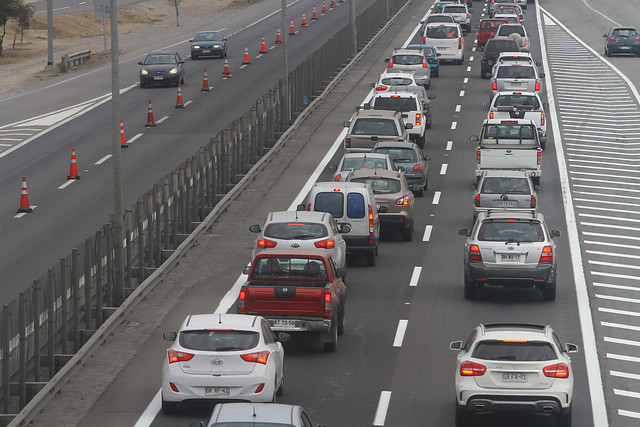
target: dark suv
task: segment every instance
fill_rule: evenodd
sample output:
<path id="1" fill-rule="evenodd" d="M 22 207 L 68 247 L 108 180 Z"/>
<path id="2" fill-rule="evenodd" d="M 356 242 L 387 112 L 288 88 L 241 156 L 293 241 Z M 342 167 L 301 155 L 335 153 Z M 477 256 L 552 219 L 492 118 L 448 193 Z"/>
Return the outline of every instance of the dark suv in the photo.
<path id="1" fill-rule="evenodd" d="M 490 77 L 492 73 L 492 68 L 501 52 L 521 52 L 521 48 L 515 40 L 511 39 L 503 39 L 497 40 L 493 39 L 489 39 L 485 45 L 483 52 L 481 63 L 481 78 L 486 79 Z"/>

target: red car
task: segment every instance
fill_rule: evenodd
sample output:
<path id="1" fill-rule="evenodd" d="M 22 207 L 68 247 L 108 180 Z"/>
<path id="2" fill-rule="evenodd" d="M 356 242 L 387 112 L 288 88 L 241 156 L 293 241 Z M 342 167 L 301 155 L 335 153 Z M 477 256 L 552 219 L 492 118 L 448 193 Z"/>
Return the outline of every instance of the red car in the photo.
<path id="1" fill-rule="evenodd" d="M 489 39 L 493 38 L 499 26 L 504 23 L 507 23 L 507 21 L 502 19 L 482 19 L 480 22 L 477 34 L 477 38 L 478 48 L 482 47 L 486 44 Z"/>

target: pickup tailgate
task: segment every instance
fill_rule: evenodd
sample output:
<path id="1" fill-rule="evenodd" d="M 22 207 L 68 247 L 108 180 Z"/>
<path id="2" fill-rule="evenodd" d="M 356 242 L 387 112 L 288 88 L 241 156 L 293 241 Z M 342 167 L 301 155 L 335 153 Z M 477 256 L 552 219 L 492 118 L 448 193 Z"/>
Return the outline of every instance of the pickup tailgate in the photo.
<path id="1" fill-rule="evenodd" d="M 322 316 L 324 313 L 324 287 L 315 287 L 293 286 L 289 285 L 283 286 L 278 285 L 274 286 L 255 286 L 250 285 L 245 288 L 246 294 L 246 312 L 250 314 L 268 315 L 301 316 Z"/>
<path id="2" fill-rule="evenodd" d="M 501 146 L 498 148 L 485 148 L 479 147 L 477 150 L 478 164 L 480 169 L 512 169 L 535 170 L 539 169 L 538 159 L 539 157 L 539 150 L 530 146 L 524 147 L 514 145 L 512 146 Z"/>

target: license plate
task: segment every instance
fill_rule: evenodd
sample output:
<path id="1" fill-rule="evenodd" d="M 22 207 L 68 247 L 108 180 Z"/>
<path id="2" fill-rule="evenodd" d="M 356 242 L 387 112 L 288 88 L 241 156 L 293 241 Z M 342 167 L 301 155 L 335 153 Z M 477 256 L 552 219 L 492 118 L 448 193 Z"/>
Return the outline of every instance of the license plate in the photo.
<path id="1" fill-rule="evenodd" d="M 527 374 L 525 373 L 503 373 L 502 376 L 502 381 L 505 382 L 517 382 L 522 383 L 527 382 Z"/>
<path id="2" fill-rule="evenodd" d="M 154 76 L 154 80 L 163 80 L 163 76 Z"/>
<path id="3" fill-rule="evenodd" d="M 521 255 L 519 254 L 501 254 L 501 261 L 506 262 L 519 262 L 520 260 Z"/>
<path id="4" fill-rule="evenodd" d="M 229 394 L 229 387 L 205 387 L 205 395 L 208 396 L 228 396 Z"/>
<path id="5" fill-rule="evenodd" d="M 517 87 L 521 86 L 521 83 L 519 82 L 511 82 L 511 86 L 515 86 Z"/>
<path id="6" fill-rule="evenodd" d="M 450 48 L 448 47 L 439 47 L 438 50 L 447 50 Z"/>
<path id="7" fill-rule="evenodd" d="M 212 51 L 208 50 L 204 50 L 203 48 L 202 53 L 209 53 Z"/>
<path id="8" fill-rule="evenodd" d="M 621 46 L 620 49 L 625 50 L 629 50 L 630 48 L 630 46 Z"/>
<path id="9" fill-rule="evenodd" d="M 497 203 L 497 207 L 506 208 L 514 207 L 514 202 L 512 201 L 498 201 Z"/>
<path id="10" fill-rule="evenodd" d="M 274 323 L 270 326 L 277 327 L 296 327 L 297 325 L 297 321 L 293 320 L 285 319 L 274 319 L 270 322 Z"/>

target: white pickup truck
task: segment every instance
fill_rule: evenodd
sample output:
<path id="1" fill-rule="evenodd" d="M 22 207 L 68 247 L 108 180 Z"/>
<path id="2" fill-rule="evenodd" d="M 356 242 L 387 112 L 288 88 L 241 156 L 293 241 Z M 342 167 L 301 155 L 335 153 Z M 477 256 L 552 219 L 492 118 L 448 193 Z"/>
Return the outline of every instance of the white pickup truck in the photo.
<path id="1" fill-rule="evenodd" d="M 531 120 L 535 123 L 541 138 L 546 136 L 546 122 L 545 109 L 548 108 L 548 104 L 542 102 L 538 94 L 533 92 L 520 92 L 506 91 L 504 92 L 498 92 L 489 105 L 488 119 L 498 119 L 502 120 L 515 119 L 524 119 Z M 545 150 L 546 139 L 544 138 L 540 141 L 542 150 Z"/>
<path id="2" fill-rule="evenodd" d="M 483 124 L 480 136 L 474 135 L 469 139 L 478 143 L 476 155 L 476 177 L 479 178 L 484 170 L 522 170 L 527 172 L 531 177 L 535 186 L 539 185 L 542 172 L 541 166 L 542 152 L 540 144 L 540 137 L 534 122 L 530 120 L 520 119 L 501 120 L 497 119 L 486 119 Z"/>

